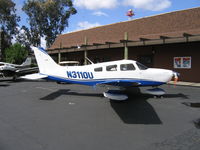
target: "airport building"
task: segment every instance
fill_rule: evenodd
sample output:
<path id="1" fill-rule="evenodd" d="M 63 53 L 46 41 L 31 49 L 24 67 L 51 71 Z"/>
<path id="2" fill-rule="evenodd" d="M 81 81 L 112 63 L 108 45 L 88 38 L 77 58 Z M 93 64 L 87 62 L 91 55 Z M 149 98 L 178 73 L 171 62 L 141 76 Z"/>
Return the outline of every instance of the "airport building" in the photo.
<path id="1" fill-rule="evenodd" d="M 48 53 L 57 61 L 74 60 L 78 61 L 82 64 L 87 63 L 85 56 L 95 62 L 114 61 L 112 60 L 129 59 L 136 60 L 149 67 L 164 68 L 173 70 L 181 74 L 180 79 L 181 81 L 200 82 L 200 73 L 199 69 L 200 61 L 200 7 L 178 11 L 137 19 L 93 28 L 60 35 L 56 39 L 52 46 L 48 49 Z"/>

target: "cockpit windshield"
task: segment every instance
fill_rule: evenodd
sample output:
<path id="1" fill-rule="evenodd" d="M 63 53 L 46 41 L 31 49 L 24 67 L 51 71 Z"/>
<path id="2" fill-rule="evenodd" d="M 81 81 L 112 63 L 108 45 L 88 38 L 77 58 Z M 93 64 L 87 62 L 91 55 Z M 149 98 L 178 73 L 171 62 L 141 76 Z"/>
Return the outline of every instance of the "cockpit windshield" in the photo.
<path id="1" fill-rule="evenodd" d="M 145 70 L 149 68 L 144 65 L 138 62 L 136 62 L 137 65 L 140 70 Z"/>

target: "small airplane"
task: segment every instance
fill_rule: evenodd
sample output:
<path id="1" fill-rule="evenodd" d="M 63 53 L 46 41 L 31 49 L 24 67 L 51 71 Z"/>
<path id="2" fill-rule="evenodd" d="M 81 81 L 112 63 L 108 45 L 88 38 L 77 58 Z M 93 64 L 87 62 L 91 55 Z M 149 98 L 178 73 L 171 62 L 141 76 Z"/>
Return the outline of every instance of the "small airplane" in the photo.
<path id="1" fill-rule="evenodd" d="M 136 61 L 130 60 L 123 60 L 107 62 L 100 63 L 96 64 L 92 63 L 88 65 L 80 66 L 61 66 L 56 63 L 48 54 L 43 48 L 32 47 L 38 64 L 39 69 L 39 73 L 24 76 L 21 78 L 34 80 L 37 79 L 46 79 L 53 80 L 58 82 L 62 82 L 92 86 L 97 87 L 95 86 L 106 87 L 107 91 L 103 93 L 104 96 L 112 100 L 124 100 L 128 99 L 128 96 L 122 92 L 120 92 L 132 87 L 142 87 L 151 86 L 157 88 L 148 89 L 146 93 L 158 96 L 165 94 L 165 91 L 162 89 L 156 87 L 159 86 L 168 83 L 173 77 L 177 79 L 178 73 L 171 70 L 152 68 L 148 68 L 142 64 Z"/>
<path id="2" fill-rule="evenodd" d="M 23 74 L 24 76 L 24 73 L 28 71 L 30 72 L 30 68 L 29 68 L 31 64 L 31 57 L 27 57 L 26 59 L 21 65 L 8 63 L 4 62 L 0 62 L 0 75 L 3 77 L 13 77 L 13 79 L 16 79 L 17 76 Z M 32 68 L 31 69 L 32 71 Z"/>

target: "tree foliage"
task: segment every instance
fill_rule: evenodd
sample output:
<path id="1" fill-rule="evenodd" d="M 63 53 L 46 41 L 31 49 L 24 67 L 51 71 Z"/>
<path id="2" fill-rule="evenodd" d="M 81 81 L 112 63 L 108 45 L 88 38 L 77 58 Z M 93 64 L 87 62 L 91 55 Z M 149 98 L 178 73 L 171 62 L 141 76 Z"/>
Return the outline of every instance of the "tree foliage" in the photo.
<path id="1" fill-rule="evenodd" d="M 19 20 L 20 22 L 20 17 L 16 15 L 15 3 L 11 0 L 0 0 L 0 26 L 1 30 L 5 32 L 8 40 L 10 39 L 11 40 L 13 34 L 14 36 L 17 32 L 17 28 Z"/>
<path id="2" fill-rule="evenodd" d="M 10 63 L 21 64 L 28 55 L 28 52 L 25 47 L 18 43 L 15 44 L 11 46 L 5 50 L 5 61 Z"/>
<path id="3" fill-rule="evenodd" d="M 32 38 L 31 32 L 29 32 L 29 30 L 26 26 L 22 26 L 19 30 L 18 34 L 16 36 L 16 41 L 24 46 L 28 49 L 31 47 L 29 46 L 33 44 L 31 43 L 35 43 L 33 42 L 31 36 Z"/>
<path id="4" fill-rule="evenodd" d="M 72 0 L 27 0 L 24 4 L 23 8 L 22 8 L 24 12 L 28 15 L 29 19 L 31 38 L 32 36 L 32 44 L 36 46 L 40 45 L 40 37 L 45 37 L 45 38 L 47 42 L 47 46 L 50 46 L 53 42 L 58 34 L 61 34 L 68 25 L 68 20 L 70 16 L 76 13 L 76 9 L 73 6 Z"/>

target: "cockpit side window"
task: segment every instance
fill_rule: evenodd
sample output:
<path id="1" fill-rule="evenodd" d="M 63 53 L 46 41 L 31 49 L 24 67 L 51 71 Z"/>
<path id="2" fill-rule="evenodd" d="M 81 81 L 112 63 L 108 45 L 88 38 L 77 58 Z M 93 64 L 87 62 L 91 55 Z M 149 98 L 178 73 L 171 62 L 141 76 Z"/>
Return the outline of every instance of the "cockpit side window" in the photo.
<path id="1" fill-rule="evenodd" d="M 102 72 L 103 68 L 101 67 L 97 67 L 99 68 L 94 68 L 94 71 L 97 72 Z"/>
<path id="2" fill-rule="evenodd" d="M 110 66 L 106 66 L 106 70 L 109 71 L 117 71 L 117 65 L 108 65 Z"/>
<path id="3" fill-rule="evenodd" d="M 140 70 L 145 70 L 149 68 L 144 65 L 138 62 L 136 62 L 137 65 Z"/>
<path id="4" fill-rule="evenodd" d="M 123 71 L 130 71 L 135 70 L 135 68 L 133 64 L 121 64 L 120 66 L 120 70 Z"/>

